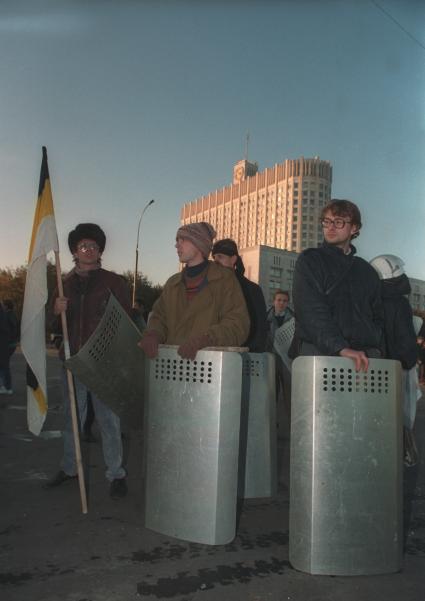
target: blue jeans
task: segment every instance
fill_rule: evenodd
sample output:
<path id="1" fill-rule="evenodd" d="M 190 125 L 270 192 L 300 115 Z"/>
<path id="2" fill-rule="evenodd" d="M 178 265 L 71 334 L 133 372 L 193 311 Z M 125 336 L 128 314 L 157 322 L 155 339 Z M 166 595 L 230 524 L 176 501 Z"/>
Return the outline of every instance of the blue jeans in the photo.
<path id="1" fill-rule="evenodd" d="M 123 455 L 120 420 L 118 416 L 98 398 L 95 394 L 91 393 L 91 397 L 96 420 L 101 434 L 104 459 L 106 466 L 106 478 L 110 481 L 126 477 L 126 470 L 122 467 Z M 63 432 L 64 452 L 61 467 L 64 472 L 69 475 L 75 475 L 77 471 L 75 456 L 75 448 L 72 427 L 72 422 L 66 370 L 63 370 L 62 376 L 64 396 L 64 428 Z M 87 387 L 74 377 L 74 384 L 80 432 L 84 425 L 87 412 Z"/>

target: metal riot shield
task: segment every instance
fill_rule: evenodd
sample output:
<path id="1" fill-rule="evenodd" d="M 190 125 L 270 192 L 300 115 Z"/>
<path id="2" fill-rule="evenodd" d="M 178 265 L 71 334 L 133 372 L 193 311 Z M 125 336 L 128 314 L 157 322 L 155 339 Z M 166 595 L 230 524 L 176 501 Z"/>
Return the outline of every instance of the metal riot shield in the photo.
<path id="1" fill-rule="evenodd" d="M 111 294 L 105 312 L 97 328 L 77 354 L 65 361 L 65 366 L 84 384 L 121 418 L 124 427 L 130 426 L 135 429 L 142 428 L 144 386 L 145 354 L 136 346 L 142 335 L 115 297 Z"/>
<path id="2" fill-rule="evenodd" d="M 275 359 L 273 353 L 243 353 L 241 425 L 239 463 L 239 495 L 244 498 L 269 497 L 274 496 L 277 492 L 277 445 L 276 412 Z"/>
<path id="3" fill-rule="evenodd" d="M 213 545 L 226 544 L 234 538 L 236 525 L 238 462 L 242 372 L 242 358 L 238 352 L 230 352 L 225 349 L 199 351 L 194 361 L 183 359 L 176 353 L 176 347 L 160 346 L 158 357 L 147 362 L 148 376 L 145 411 L 145 526 L 151 529 L 167 535 L 195 542 Z"/>
<path id="4" fill-rule="evenodd" d="M 342 575 L 363 575 L 396 572 L 400 569 L 402 556 L 402 416 L 400 394 L 400 364 L 395 361 L 370 359 L 367 373 L 356 372 L 352 360 L 341 358 L 314 356 L 298 358 L 293 362 L 291 440 L 290 518 L 289 558 L 296 569 L 313 574 Z"/>
<path id="5" fill-rule="evenodd" d="M 284 323 L 281 327 L 276 330 L 273 345 L 274 349 L 278 354 L 280 356 L 286 367 L 290 372 L 291 368 L 292 362 L 288 355 L 289 348 L 293 339 L 295 331 L 295 320 L 296 319 L 292 318 Z"/>

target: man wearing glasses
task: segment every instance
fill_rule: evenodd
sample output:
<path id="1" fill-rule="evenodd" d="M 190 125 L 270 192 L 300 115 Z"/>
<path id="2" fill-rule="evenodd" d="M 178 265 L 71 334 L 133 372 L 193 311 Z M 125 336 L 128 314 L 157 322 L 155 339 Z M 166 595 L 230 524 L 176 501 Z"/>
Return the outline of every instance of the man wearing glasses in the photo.
<path id="1" fill-rule="evenodd" d="M 355 204 L 347 200 L 334 200 L 324 207 L 321 217 L 324 239 L 323 246 L 305 250 L 298 258 L 294 272 L 293 297 L 296 320 L 296 331 L 291 356 L 304 355 L 322 355 L 347 357 L 354 360 L 356 371 L 368 371 L 368 358 L 381 356 L 383 324 L 383 310 L 381 299 L 379 278 L 373 268 L 364 260 L 355 256 L 356 250 L 350 241 L 358 236 L 362 223 L 359 209 Z"/>
<path id="2" fill-rule="evenodd" d="M 66 312 L 70 349 L 71 355 L 77 353 L 97 327 L 104 313 L 111 291 L 126 311 L 130 314 L 130 291 L 123 277 L 101 268 L 101 259 L 106 243 L 106 237 L 102 229 L 97 224 L 82 223 L 69 233 L 68 243 L 75 265 L 74 269 L 64 278 L 64 297 L 58 297 L 57 293 L 53 296 L 52 309 L 57 320 L 62 312 Z M 127 494 L 126 471 L 122 465 L 123 455 L 120 420 L 95 394 L 91 393 L 93 407 L 102 438 L 103 453 L 106 465 L 106 477 L 110 483 L 110 494 L 113 499 L 123 497 Z M 45 488 L 55 487 L 77 477 L 68 388 L 64 377 L 64 413 L 65 427 L 63 432 L 64 452 L 60 471 L 45 484 Z M 83 384 L 74 378 L 76 397 L 81 428 L 84 426 L 87 412 L 87 396 L 89 391 Z M 62 346 L 58 354 L 64 360 L 64 351 Z"/>

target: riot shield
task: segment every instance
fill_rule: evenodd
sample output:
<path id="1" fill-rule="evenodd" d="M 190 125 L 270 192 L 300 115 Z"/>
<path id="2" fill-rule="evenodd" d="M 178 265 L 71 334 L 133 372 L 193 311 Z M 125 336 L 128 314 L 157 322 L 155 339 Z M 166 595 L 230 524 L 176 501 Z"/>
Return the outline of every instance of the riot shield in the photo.
<path id="1" fill-rule="evenodd" d="M 289 358 L 288 353 L 295 331 L 295 320 L 296 319 L 292 318 L 284 323 L 281 327 L 276 330 L 274 339 L 273 350 L 280 356 L 286 367 L 291 372 L 292 360 Z"/>
<path id="2" fill-rule="evenodd" d="M 137 345 L 142 335 L 112 293 L 111 294 L 105 312 L 98 326 L 79 352 L 65 362 L 65 366 L 98 397 L 119 416 L 122 421 L 123 427 L 130 425 L 134 430 L 142 427 L 145 364 L 144 353 Z"/>

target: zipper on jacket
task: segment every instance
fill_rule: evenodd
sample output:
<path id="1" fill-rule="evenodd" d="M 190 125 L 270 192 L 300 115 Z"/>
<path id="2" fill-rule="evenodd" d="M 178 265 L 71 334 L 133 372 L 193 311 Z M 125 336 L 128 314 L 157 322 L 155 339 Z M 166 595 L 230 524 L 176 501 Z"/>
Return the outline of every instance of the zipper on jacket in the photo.
<path id="1" fill-rule="evenodd" d="M 76 353 L 77 352 L 81 349 L 82 345 L 82 339 L 83 319 L 83 310 L 85 294 L 84 292 L 80 297 L 80 309 L 79 330 L 79 340 L 78 349 L 76 349 Z"/>

